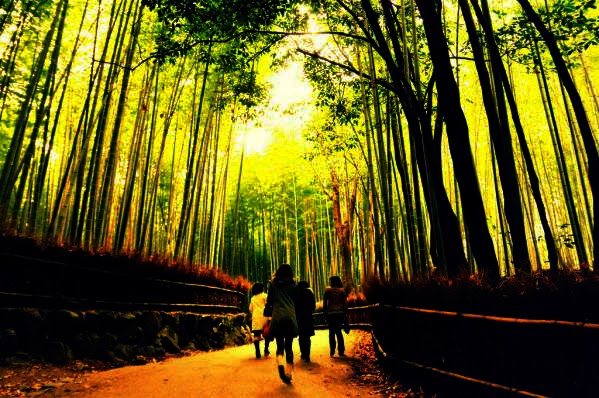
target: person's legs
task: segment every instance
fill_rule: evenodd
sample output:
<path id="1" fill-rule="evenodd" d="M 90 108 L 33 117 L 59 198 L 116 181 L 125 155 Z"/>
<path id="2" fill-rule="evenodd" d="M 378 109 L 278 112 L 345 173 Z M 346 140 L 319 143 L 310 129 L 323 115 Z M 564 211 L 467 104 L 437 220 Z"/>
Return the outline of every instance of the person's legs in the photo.
<path id="1" fill-rule="evenodd" d="M 306 339 L 306 336 L 302 334 L 300 334 L 298 338 L 299 345 L 301 357 L 301 359 L 305 359 L 306 347 L 305 343 Z"/>
<path id="2" fill-rule="evenodd" d="M 269 347 L 271 340 L 268 338 L 263 339 L 265 340 L 264 356 L 268 356 L 270 354 Z"/>
<path id="3" fill-rule="evenodd" d="M 293 337 L 286 337 L 285 340 L 286 365 L 286 369 L 285 374 L 289 381 L 291 381 L 293 375 L 294 367 L 293 360 L 294 362 L 293 347 Z"/>
<path id="4" fill-rule="evenodd" d="M 285 344 L 286 362 L 289 363 L 293 364 L 294 359 L 293 348 L 293 337 L 286 337 L 285 340 Z"/>
<path id="5" fill-rule="evenodd" d="M 261 336 L 261 331 L 254 331 L 254 335 L 253 339 L 255 348 L 255 355 L 257 359 L 261 358 L 261 356 L 259 344 Z"/>
<path id="6" fill-rule="evenodd" d="M 341 335 L 344 314 L 340 313 L 329 314 L 329 336 L 330 354 L 332 357 L 335 353 L 335 349 L 338 344 L 340 353 L 344 352 L 345 347 L 344 346 L 343 338 Z"/>
<path id="7" fill-rule="evenodd" d="M 303 336 L 301 333 L 298 338 L 298 340 L 300 351 L 300 358 L 303 359 L 304 357 L 304 341 Z"/>
<path id="8" fill-rule="evenodd" d="M 336 330 L 336 334 L 338 343 L 338 352 L 340 356 L 344 356 L 345 349 L 344 340 L 343 334 L 341 328 L 340 328 Z"/>
<path id="9" fill-rule="evenodd" d="M 278 371 L 280 377 L 283 382 L 288 383 L 292 380 L 285 374 L 285 366 L 283 360 L 285 352 L 286 344 L 284 336 L 276 336 L 276 343 L 277 346 L 276 351 L 276 359 Z"/>
<path id="10" fill-rule="evenodd" d="M 310 361 L 310 349 L 311 345 L 310 336 L 308 335 L 300 335 L 298 341 L 299 339 L 299 344 L 300 348 L 301 356 L 302 359 L 308 362 Z"/>
<path id="11" fill-rule="evenodd" d="M 259 344 L 259 340 L 254 340 L 255 351 L 255 355 L 257 359 L 261 358 L 260 348 Z"/>
<path id="12" fill-rule="evenodd" d="M 285 338 L 282 336 L 277 336 L 276 339 L 276 355 L 278 360 L 278 357 L 283 357 L 285 352 Z"/>
<path id="13" fill-rule="evenodd" d="M 334 355 L 336 346 L 335 335 L 334 329 L 332 324 L 329 324 L 329 340 L 330 356 L 332 356 Z"/>

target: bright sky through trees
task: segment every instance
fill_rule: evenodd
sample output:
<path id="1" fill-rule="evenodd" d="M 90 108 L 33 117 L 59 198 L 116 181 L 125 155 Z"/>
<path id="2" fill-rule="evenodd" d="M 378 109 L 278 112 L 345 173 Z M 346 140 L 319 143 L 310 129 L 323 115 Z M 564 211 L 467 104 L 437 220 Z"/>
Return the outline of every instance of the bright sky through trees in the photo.
<path id="1" fill-rule="evenodd" d="M 312 113 L 312 91 L 309 83 L 304 76 L 302 66 L 297 62 L 290 62 L 287 66 L 271 75 L 267 79 L 270 100 L 268 104 L 260 106 L 261 109 L 257 112 L 257 117 L 248 121 L 240 130 L 238 146 L 245 141 L 245 148 L 246 154 L 263 154 L 272 142 L 274 131 L 282 131 L 287 135 L 292 136 L 296 139 L 300 139 L 303 126 L 310 120 Z"/>

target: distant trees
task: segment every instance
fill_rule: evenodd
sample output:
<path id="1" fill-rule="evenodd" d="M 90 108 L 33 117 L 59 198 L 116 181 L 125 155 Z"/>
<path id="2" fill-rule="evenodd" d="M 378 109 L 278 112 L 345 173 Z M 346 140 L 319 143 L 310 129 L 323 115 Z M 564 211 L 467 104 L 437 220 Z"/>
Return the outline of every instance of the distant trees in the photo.
<path id="1" fill-rule="evenodd" d="M 3 47 L 3 137 L 10 139 L 2 164 L 0 215 L 4 228 L 65 244 L 79 245 L 95 250 L 138 251 L 147 255 L 163 255 L 191 264 L 201 261 L 218 262 L 216 252 L 223 250 L 222 243 L 212 244 L 212 231 L 223 235 L 224 229 L 199 221 L 209 217 L 223 224 L 227 199 L 226 183 L 217 164 L 228 162 L 232 145 L 219 149 L 231 140 L 219 131 L 229 131 L 233 88 L 224 86 L 224 77 L 233 73 L 232 65 L 226 70 L 210 60 L 210 47 L 195 49 L 187 56 L 168 64 L 148 62 L 155 38 L 153 29 L 144 28 L 144 23 L 156 24 L 153 15 L 139 2 L 111 2 L 107 8 L 94 7 L 85 2 L 81 8 L 64 1 L 48 5 L 44 13 L 53 15 L 48 26 L 39 26 L 44 35 L 32 54 L 12 41 Z M 39 13 L 37 3 L 18 3 L 18 7 L 8 11 L 3 20 L 15 33 L 12 37 L 33 41 L 37 33 L 26 21 Z M 30 64 L 27 88 L 21 94 L 16 91 L 23 84 L 12 70 L 25 69 Z M 236 89 L 238 94 L 253 89 L 247 86 Z M 203 247 L 201 257 L 197 250 L 198 244 Z M 246 72 L 237 67 L 239 76 Z"/>

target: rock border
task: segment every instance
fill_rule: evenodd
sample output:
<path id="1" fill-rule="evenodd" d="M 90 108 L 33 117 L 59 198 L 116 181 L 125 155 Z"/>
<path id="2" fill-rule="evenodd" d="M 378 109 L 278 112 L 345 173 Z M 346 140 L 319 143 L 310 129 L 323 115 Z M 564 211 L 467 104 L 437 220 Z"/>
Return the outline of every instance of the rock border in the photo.
<path id="1" fill-rule="evenodd" d="M 145 363 L 152 359 L 162 359 L 167 354 L 179 354 L 181 350 L 206 351 L 232 346 L 248 344 L 252 341 L 251 331 L 244 313 L 229 315 L 212 315 L 181 312 L 146 311 L 133 311 L 129 312 L 101 310 L 74 311 L 66 309 L 52 310 L 33 308 L 0 308 L 0 358 L 9 358 L 15 356 L 33 356 L 52 363 L 61 364 L 77 359 L 96 359 L 106 361 L 125 361 L 131 363 Z"/>

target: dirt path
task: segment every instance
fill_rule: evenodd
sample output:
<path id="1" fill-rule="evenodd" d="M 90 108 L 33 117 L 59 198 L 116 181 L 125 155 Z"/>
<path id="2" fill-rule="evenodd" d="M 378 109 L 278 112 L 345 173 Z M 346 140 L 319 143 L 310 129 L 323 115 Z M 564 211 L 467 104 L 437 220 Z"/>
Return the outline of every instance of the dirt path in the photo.
<path id="1" fill-rule="evenodd" d="M 253 345 L 230 348 L 220 351 L 205 353 L 198 353 L 191 356 L 140 366 L 130 366 L 86 375 L 77 383 L 70 383 L 42 393 L 38 397 L 99 397 L 122 398 L 181 397 L 185 398 L 200 397 L 256 397 L 273 398 L 280 397 L 293 398 L 298 397 L 323 398 L 372 396 L 376 394 L 376 387 L 356 381 L 352 365 L 358 361 L 356 354 L 356 342 L 365 337 L 364 332 L 355 330 L 345 336 L 348 356 L 343 358 L 329 356 L 327 331 L 318 331 L 312 339 L 312 363 L 305 363 L 300 360 L 297 339 L 294 344 L 295 362 L 295 372 L 292 385 L 286 385 L 280 380 L 276 371 L 274 355 L 260 359 L 255 359 Z M 274 343 L 271 350 L 274 354 Z"/>

